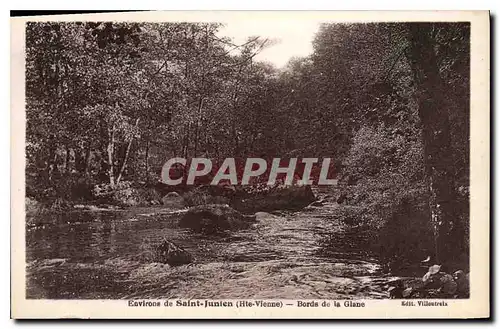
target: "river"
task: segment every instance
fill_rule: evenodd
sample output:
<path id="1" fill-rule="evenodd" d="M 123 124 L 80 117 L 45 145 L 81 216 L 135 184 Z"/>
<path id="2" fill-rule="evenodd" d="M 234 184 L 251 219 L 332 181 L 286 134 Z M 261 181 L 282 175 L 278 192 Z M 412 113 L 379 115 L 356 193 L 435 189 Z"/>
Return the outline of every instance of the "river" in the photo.
<path id="1" fill-rule="evenodd" d="M 37 218 L 37 225 L 28 226 L 26 231 L 27 283 L 27 298 L 72 299 L 180 298 L 187 299 L 215 298 L 296 299 L 319 299 L 388 298 L 386 283 L 392 278 L 383 275 L 375 258 L 354 249 L 324 253 L 320 242 L 331 233 L 342 236 L 343 226 L 330 215 L 339 207 L 335 202 L 324 206 L 298 212 L 257 213 L 258 223 L 252 228 L 234 233 L 230 236 L 208 237 L 191 233 L 176 227 L 176 223 L 182 214 L 162 208 L 132 208 L 125 210 L 88 211 L 78 210 L 62 213 L 44 214 L 45 218 Z M 173 267 L 151 261 L 151 246 L 164 238 L 169 239 L 194 255 L 193 264 Z"/>

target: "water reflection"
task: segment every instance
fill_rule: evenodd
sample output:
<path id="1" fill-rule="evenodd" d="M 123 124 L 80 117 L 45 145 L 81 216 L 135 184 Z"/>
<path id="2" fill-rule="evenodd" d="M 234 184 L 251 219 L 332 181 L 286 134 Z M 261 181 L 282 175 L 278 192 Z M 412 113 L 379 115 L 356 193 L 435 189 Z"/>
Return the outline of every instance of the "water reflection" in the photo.
<path id="1" fill-rule="evenodd" d="M 75 211 L 73 212 L 45 215 L 51 217 L 41 221 L 49 223 L 43 226 L 28 228 L 26 233 L 27 257 L 28 262 L 35 260 L 61 258 L 67 259 L 72 262 L 85 263 L 98 262 L 117 257 L 139 261 L 143 260 L 145 249 L 149 248 L 152 244 L 164 238 L 179 244 L 194 254 L 202 254 L 201 260 L 214 259 L 215 255 L 211 255 L 212 251 L 207 249 L 207 245 L 214 242 L 205 241 L 205 237 L 195 236 L 184 230 L 176 229 L 174 223 L 178 218 L 169 217 L 165 218 L 143 217 L 137 220 L 134 213 L 126 211 L 106 212 Z"/>

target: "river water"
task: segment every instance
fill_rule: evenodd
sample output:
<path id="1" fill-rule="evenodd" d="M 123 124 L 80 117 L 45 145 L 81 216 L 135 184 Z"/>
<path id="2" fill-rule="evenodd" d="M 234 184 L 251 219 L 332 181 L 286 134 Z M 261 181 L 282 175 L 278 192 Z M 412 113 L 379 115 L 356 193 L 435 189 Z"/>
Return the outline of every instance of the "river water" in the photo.
<path id="1" fill-rule="evenodd" d="M 342 226 L 333 219 L 331 215 L 339 205 L 328 204 L 311 210 L 292 213 L 257 213 L 257 224 L 250 229 L 236 232 L 230 236 L 208 237 L 191 233 L 176 227 L 176 222 L 183 214 L 163 208 L 139 208 L 111 211 L 73 211 L 64 213 L 44 214 L 42 218 L 36 218 L 37 225 L 28 226 L 26 235 L 27 279 L 27 298 L 74 299 L 167 298 L 225 298 L 302 299 L 323 298 L 334 299 L 373 298 L 388 298 L 384 284 L 391 279 L 381 274 L 376 260 L 355 250 L 343 250 L 327 255 L 321 253 L 322 247 L 319 242 L 333 232 L 342 233 Z M 193 264 L 174 267 L 152 261 L 152 246 L 163 238 L 167 238 L 193 254 L 194 260 Z"/>

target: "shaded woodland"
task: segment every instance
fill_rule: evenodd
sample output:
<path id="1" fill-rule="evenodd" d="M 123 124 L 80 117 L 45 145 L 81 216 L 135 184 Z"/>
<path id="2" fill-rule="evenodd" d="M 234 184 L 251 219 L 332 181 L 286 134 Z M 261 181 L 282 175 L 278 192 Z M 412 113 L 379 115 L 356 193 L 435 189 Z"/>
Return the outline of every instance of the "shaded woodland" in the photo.
<path id="1" fill-rule="evenodd" d="M 162 167 L 166 160 L 174 157 L 223 159 L 227 157 L 328 157 L 334 159 L 341 183 L 333 192 L 338 202 L 345 205 L 332 215 L 352 226 L 369 231 L 371 247 L 389 268 L 401 267 L 406 260 L 419 261 L 431 256 L 437 263 L 468 262 L 469 184 L 470 25 L 465 23 L 432 23 L 322 24 L 313 41 L 314 51 L 309 57 L 293 58 L 283 69 L 255 59 L 256 55 L 274 44 L 270 39 L 251 35 L 245 44 L 235 44 L 231 39 L 219 36 L 223 24 L 191 23 L 50 22 L 46 23 L 28 23 L 26 27 L 26 193 L 28 198 L 52 207 L 95 201 L 103 190 L 135 201 L 129 205 L 148 204 L 163 196 L 157 187 Z"/>

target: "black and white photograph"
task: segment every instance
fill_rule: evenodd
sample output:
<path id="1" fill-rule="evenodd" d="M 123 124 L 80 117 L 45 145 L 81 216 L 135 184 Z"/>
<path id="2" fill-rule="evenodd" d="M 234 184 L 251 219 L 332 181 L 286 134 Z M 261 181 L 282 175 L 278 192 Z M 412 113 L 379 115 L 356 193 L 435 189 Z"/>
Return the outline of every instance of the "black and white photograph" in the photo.
<path id="1" fill-rule="evenodd" d="M 471 22 L 466 20 L 446 21 L 251 19 L 180 21 L 97 19 L 76 16 L 73 20 L 25 20 L 23 35 L 24 67 L 25 162 L 21 168 L 24 181 L 24 291 L 26 300 L 123 300 L 126 307 L 191 307 L 213 309 L 255 307 L 266 308 L 319 307 L 331 304 L 330 309 L 365 308 L 371 300 L 397 300 L 398 307 L 415 307 L 415 313 L 434 307 L 447 314 L 447 303 L 471 299 L 471 151 L 471 111 L 488 116 L 489 108 L 472 107 Z"/>

